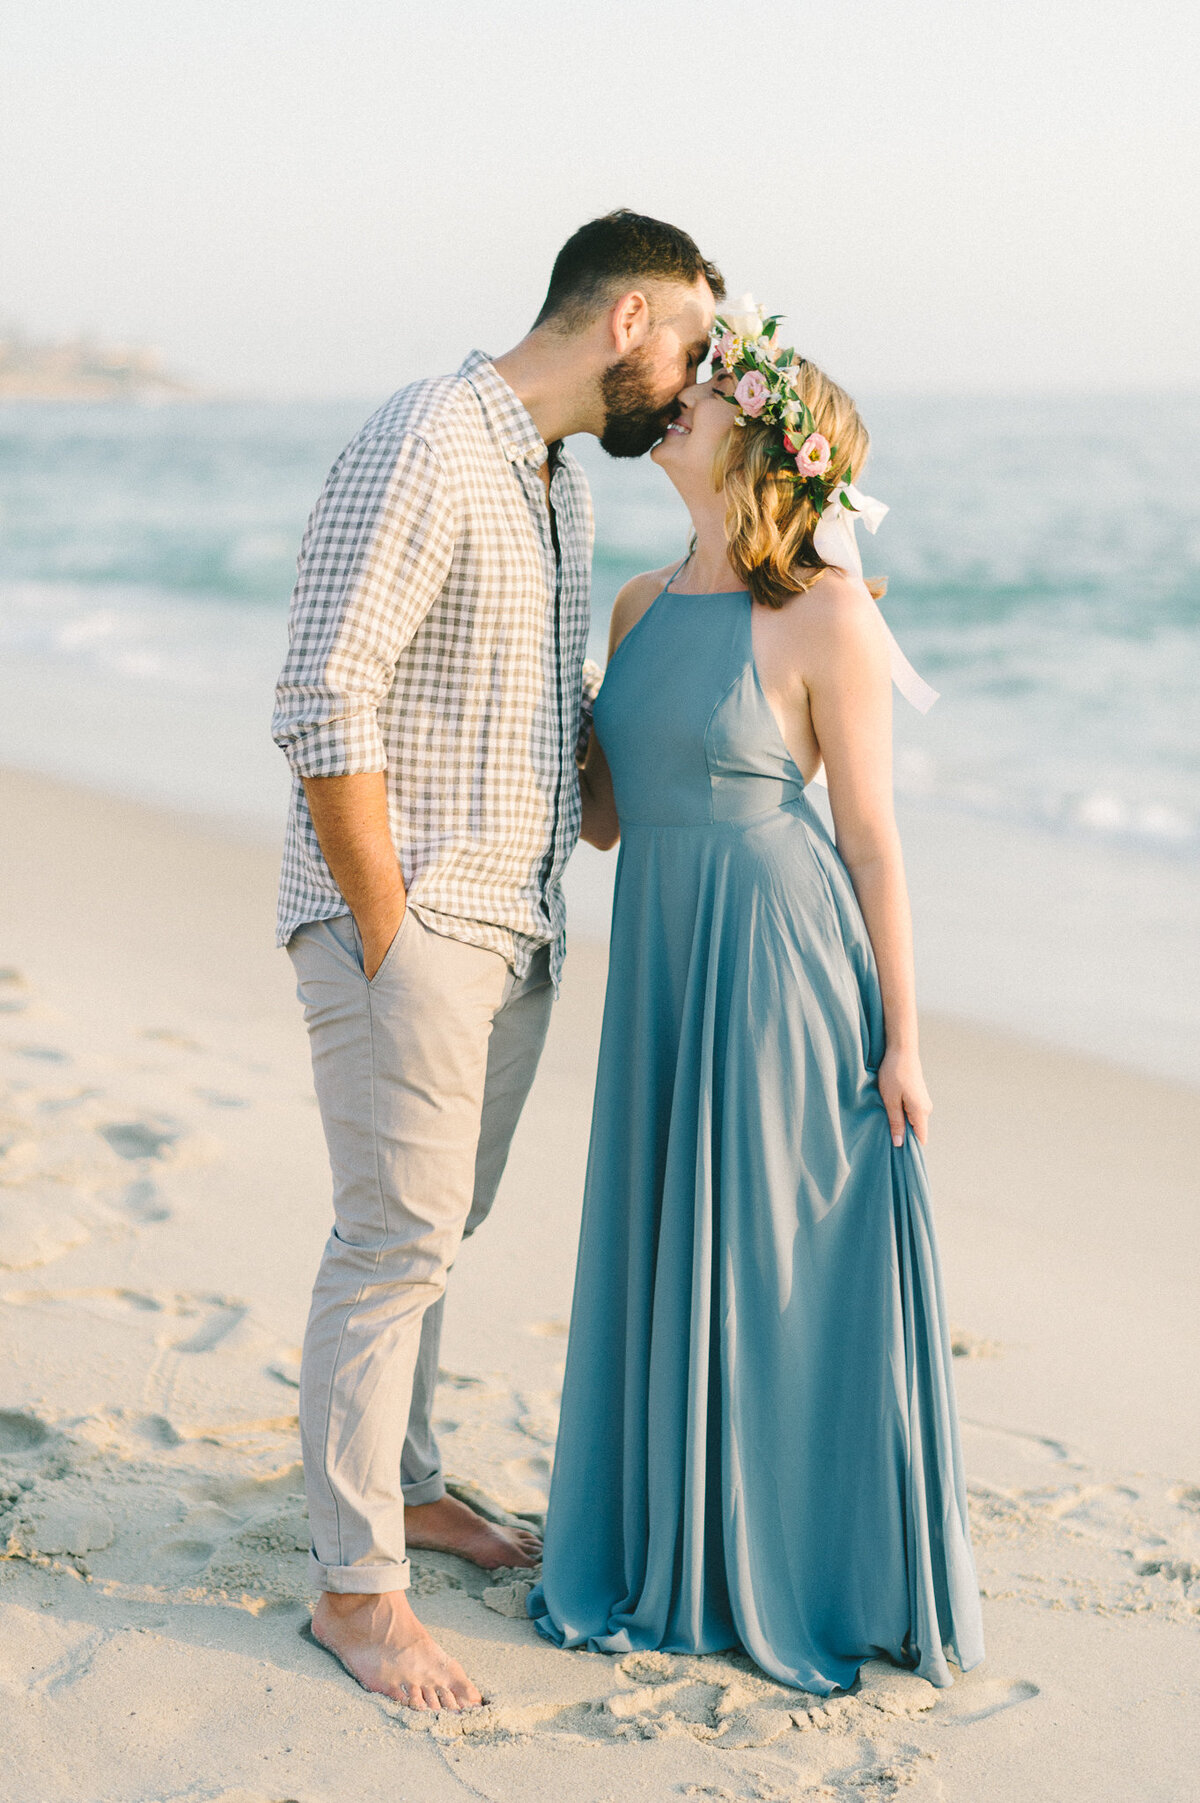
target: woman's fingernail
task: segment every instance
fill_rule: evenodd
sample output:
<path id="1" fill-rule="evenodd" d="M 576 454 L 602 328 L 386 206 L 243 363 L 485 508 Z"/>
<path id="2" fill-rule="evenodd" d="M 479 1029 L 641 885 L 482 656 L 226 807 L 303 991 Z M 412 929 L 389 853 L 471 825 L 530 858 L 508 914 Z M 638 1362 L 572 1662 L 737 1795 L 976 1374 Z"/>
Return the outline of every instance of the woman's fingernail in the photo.
<path id="1" fill-rule="evenodd" d="M 898 1148 L 902 1146 L 904 1142 L 903 1135 L 893 1134 L 893 1144 Z"/>

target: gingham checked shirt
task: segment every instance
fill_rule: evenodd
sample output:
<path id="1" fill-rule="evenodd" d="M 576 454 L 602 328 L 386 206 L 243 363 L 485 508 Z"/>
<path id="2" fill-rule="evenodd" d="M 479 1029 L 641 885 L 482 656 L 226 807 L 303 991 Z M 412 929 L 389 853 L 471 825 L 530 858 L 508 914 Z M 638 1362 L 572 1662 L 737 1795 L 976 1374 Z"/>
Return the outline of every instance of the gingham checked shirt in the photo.
<path id="1" fill-rule="evenodd" d="M 398 392 L 371 418 L 334 464 L 302 542 L 289 622 L 289 651 L 277 688 L 273 732 L 294 773 L 279 896 L 277 943 L 285 944 L 300 924 L 348 912 L 320 850 L 300 778 L 385 771 L 391 832 L 412 908 L 431 929 L 499 952 L 521 976 L 537 947 L 549 943 L 556 986 L 566 943 L 561 874 L 579 835 L 580 807 L 574 748 L 601 678 L 596 665 L 585 666 L 593 524 L 588 483 L 578 463 L 559 446 L 552 465 L 549 511 L 541 475 L 549 451 L 526 409 L 483 353 L 473 352 L 455 375 L 418 382 Z"/>

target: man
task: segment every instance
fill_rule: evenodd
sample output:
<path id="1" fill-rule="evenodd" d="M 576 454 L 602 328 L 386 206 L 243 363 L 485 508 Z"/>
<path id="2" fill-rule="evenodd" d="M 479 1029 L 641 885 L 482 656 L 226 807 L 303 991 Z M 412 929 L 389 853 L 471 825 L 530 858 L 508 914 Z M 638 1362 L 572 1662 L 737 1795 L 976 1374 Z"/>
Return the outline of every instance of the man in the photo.
<path id="1" fill-rule="evenodd" d="M 481 1694 L 418 1621 L 407 1600 L 407 1546 L 453 1551 L 487 1568 L 535 1563 L 537 1537 L 497 1526 L 447 1494 L 431 1422 L 446 1275 L 460 1240 L 488 1215 L 544 1040 L 565 949 L 561 875 L 579 833 L 576 746 L 600 673 L 585 666 L 592 525 L 587 481 L 561 440 L 588 431 L 614 456 L 639 456 L 659 440 L 704 355 L 722 279 L 685 232 L 624 210 L 584 225 L 558 254 L 544 306 L 527 337 L 496 361 L 473 352 L 455 376 L 417 382 L 388 400 L 336 462 L 304 536 L 273 730 L 294 771 L 277 929 L 295 964 L 333 1175 L 335 1222 L 316 1282 L 304 1346 L 300 1414 L 316 1583 L 313 1635 L 365 1686 L 417 1708 L 472 1708 Z"/>

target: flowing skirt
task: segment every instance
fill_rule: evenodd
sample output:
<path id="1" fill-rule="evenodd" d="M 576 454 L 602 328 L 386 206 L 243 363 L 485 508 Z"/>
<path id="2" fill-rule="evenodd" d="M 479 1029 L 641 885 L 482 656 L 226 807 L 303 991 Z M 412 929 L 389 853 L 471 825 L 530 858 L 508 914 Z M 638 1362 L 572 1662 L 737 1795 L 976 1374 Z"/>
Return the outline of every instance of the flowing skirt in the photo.
<path id="1" fill-rule="evenodd" d="M 819 1694 L 850 1685 L 863 1661 L 884 1655 L 940 1686 L 951 1682 L 947 1653 L 965 1670 L 982 1658 L 982 1633 L 953 1393 L 952 1366 L 923 1154 L 912 1133 L 895 1149 L 875 1077 L 883 1046 L 882 1011 L 871 946 L 846 871 L 806 797 L 755 819 L 720 826 L 629 829 L 622 844 L 577 1279 L 542 1578 L 528 1605 L 541 1633 L 564 1648 L 709 1652 L 741 1646 L 776 1679 Z"/>

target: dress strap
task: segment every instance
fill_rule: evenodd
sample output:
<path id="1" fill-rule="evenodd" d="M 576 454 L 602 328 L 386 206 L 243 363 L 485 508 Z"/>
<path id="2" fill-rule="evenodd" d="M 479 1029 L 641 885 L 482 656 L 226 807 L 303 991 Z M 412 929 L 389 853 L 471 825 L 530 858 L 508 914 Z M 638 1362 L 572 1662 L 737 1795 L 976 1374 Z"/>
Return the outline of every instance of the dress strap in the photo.
<path id="1" fill-rule="evenodd" d="M 665 593 L 669 591 L 673 582 L 691 560 L 693 554 L 694 546 L 680 562 L 672 572 L 661 592 Z"/>

